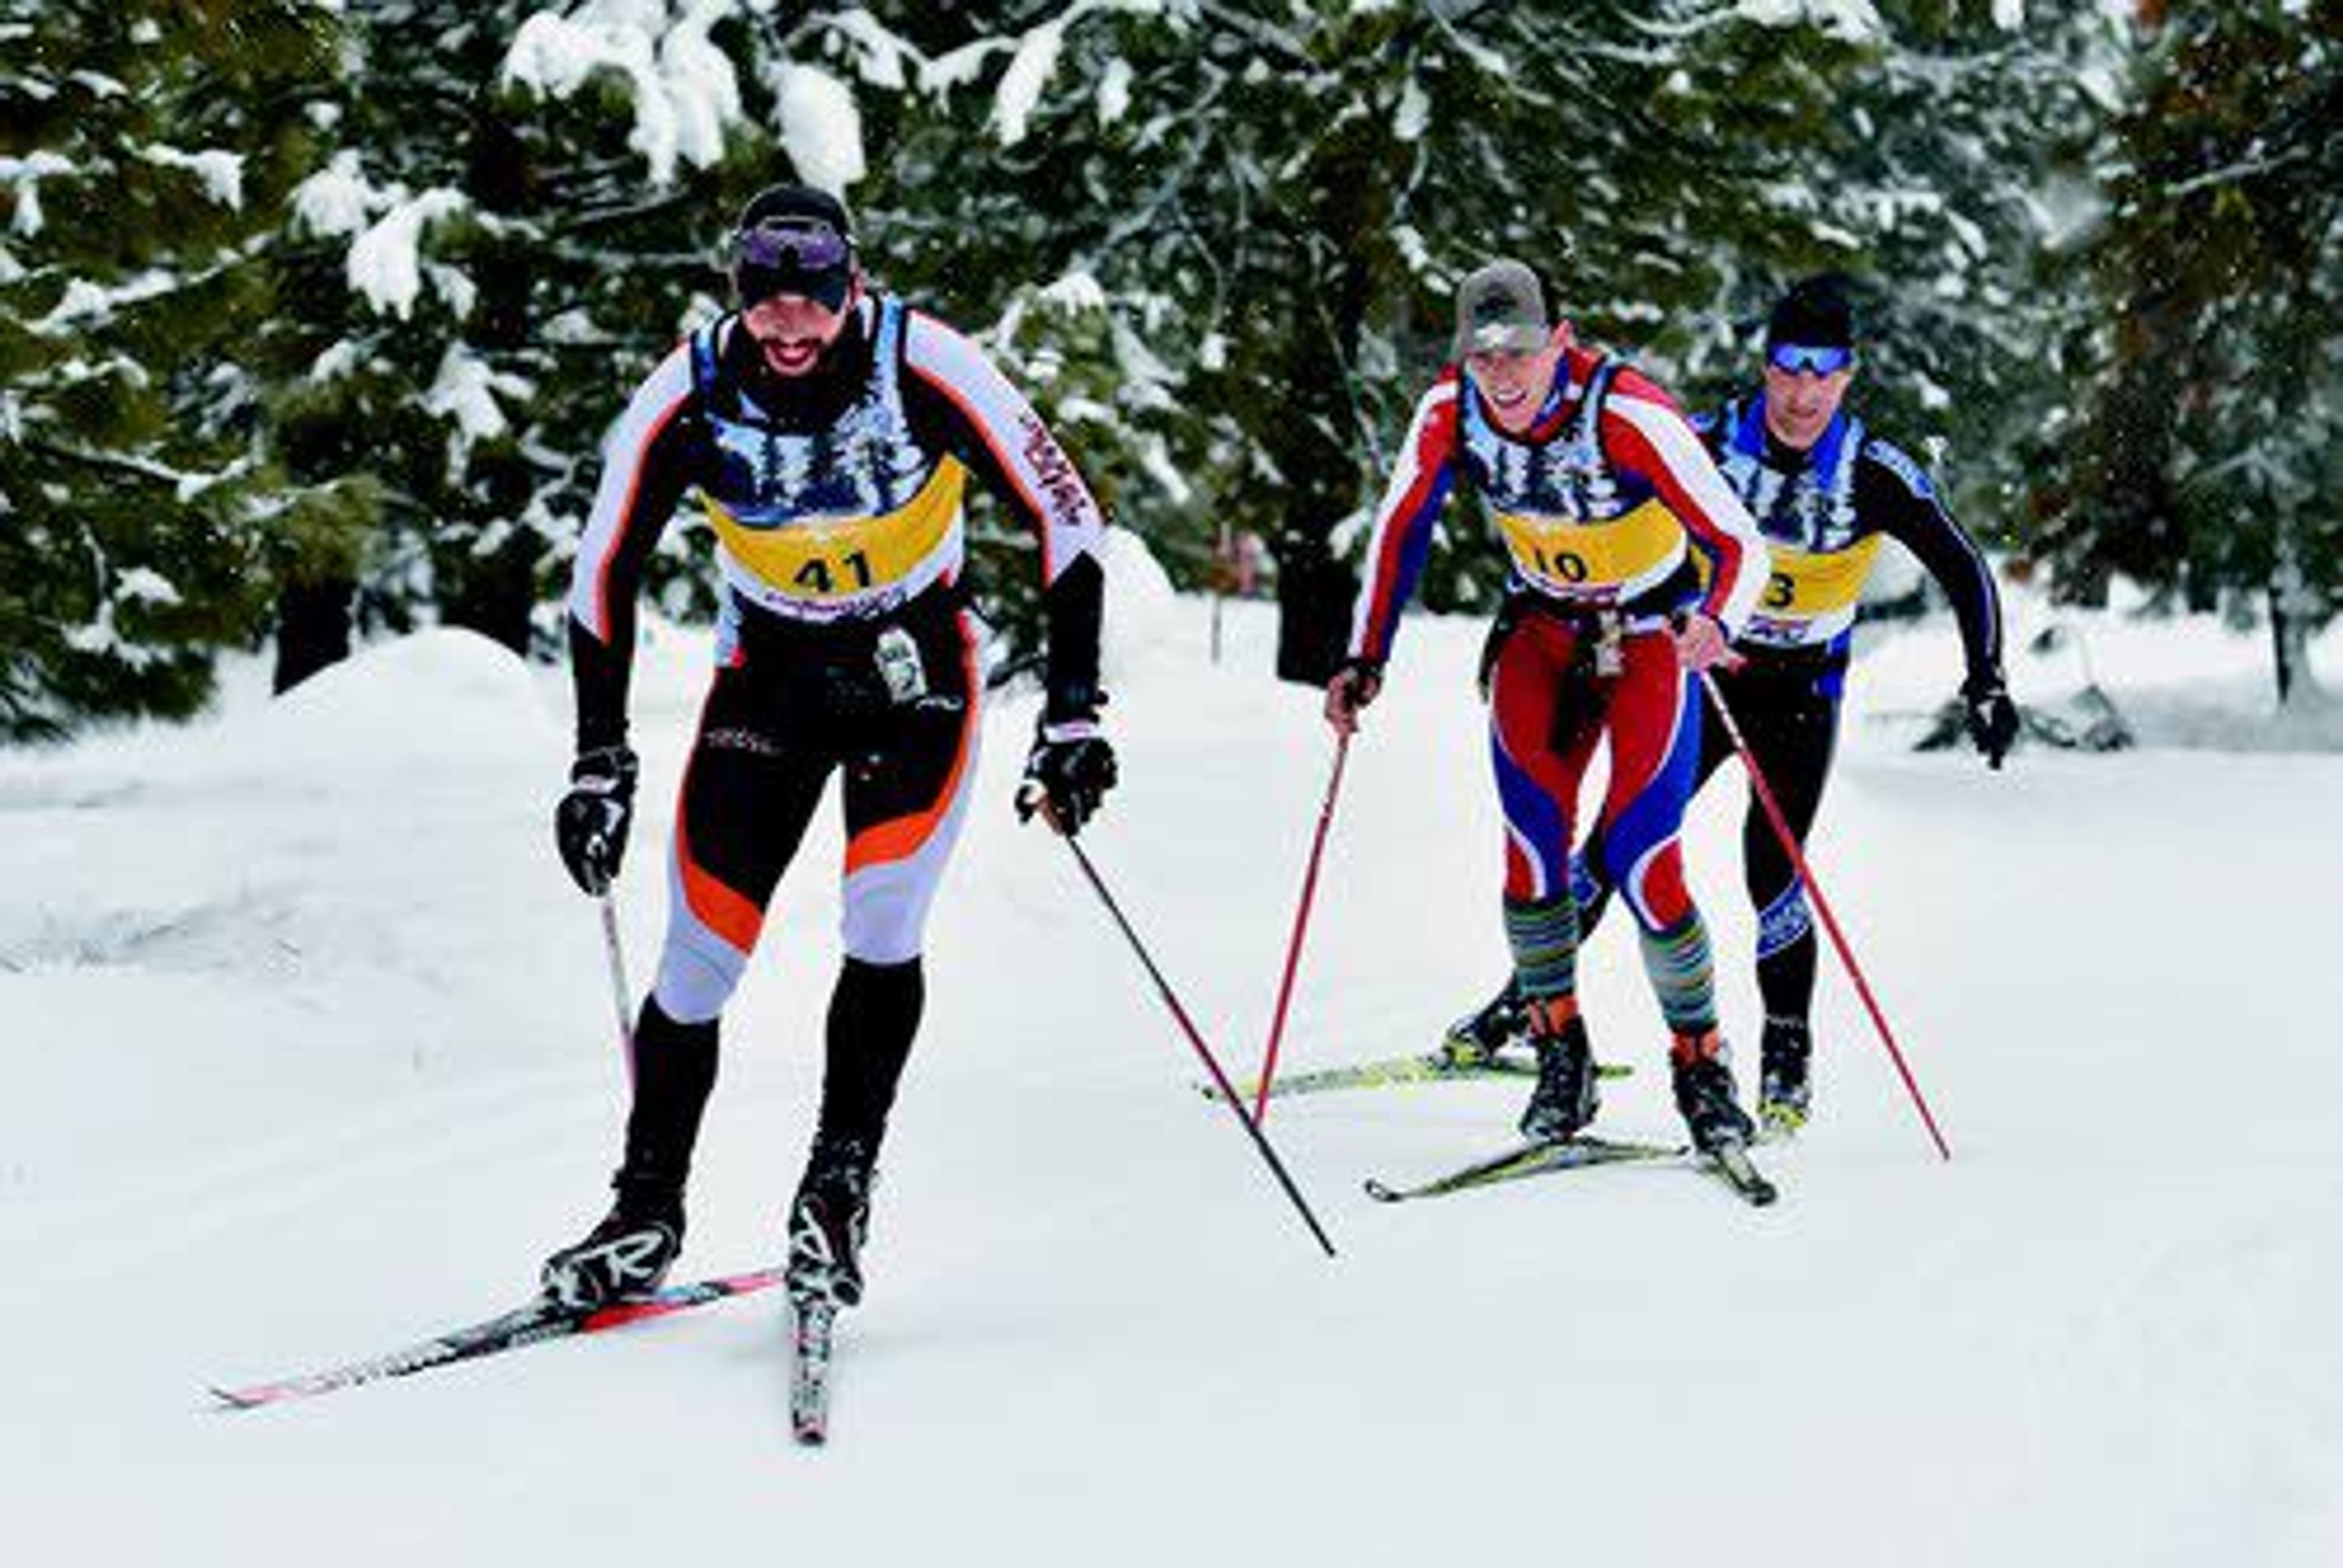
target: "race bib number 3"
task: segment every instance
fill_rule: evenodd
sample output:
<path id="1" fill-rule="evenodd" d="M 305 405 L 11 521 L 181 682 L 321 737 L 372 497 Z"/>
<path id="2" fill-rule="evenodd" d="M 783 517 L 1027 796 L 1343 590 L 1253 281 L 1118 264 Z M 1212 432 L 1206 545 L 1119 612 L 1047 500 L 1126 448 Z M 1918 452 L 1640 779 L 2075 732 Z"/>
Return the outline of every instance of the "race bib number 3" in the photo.
<path id="1" fill-rule="evenodd" d="M 1855 605 L 1876 558 L 1880 538 L 1875 535 L 1842 552 L 1807 553 L 1775 544 L 1770 549 L 1771 568 L 1758 605 L 1761 612 L 1778 621 L 1807 621 Z"/>

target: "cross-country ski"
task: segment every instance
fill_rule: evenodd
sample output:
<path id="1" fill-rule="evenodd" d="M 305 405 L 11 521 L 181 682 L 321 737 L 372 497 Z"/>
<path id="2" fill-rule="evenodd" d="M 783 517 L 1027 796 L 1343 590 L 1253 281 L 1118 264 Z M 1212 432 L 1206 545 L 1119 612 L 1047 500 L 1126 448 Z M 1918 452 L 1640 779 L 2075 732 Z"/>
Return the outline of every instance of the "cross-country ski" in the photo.
<path id="1" fill-rule="evenodd" d="M 543 1299 L 402 1349 L 317 1372 L 265 1382 L 239 1386 L 214 1385 L 210 1390 L 224 1409 L 256 1409 L 468 1362 L 558 1339 L 593 1334 L 685 1312 L 732 1297 L 756 1293 L 781 1282 L 779 1270 L 769 1270 L 666 1287 L 647 1295 L 580 1311 Z"/>

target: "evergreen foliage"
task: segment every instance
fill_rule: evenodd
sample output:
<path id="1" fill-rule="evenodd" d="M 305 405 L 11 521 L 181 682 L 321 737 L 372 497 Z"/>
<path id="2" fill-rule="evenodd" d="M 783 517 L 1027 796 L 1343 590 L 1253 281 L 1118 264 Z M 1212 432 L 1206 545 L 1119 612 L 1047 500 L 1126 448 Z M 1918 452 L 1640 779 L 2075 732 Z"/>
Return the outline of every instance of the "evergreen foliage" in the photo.
<path id="1" fill-rule="evenodd" d="M 2164 602 L 2225 610 L 2247 625 L 2266 612 L 2273 630 L 2280 698 L 2308 678 L 2302 639 L 2335 614 L 2335 586 L 2343 579 L 2343 6 L 2256 0 L 2233 6 L 2177 8 L 2149 34 L 2124 107 L 2105 136 L 2106 220 L 2078 256 L 2091 286 L 2068 347 L 2078 396 L 2056 432 L 2060 483 L 2047 490 L 2040 545 L 2072 594 L 2095 598 L 2117 572 L 2153 589 Z"/>
<path id="2" fill-rule="evenodd" d="M 357 521 L 331 487 L 307 487 L 283 472 L 258 418 L 262 388 L 239 352 L 272 306 L 256 256 L 265 243 L 266 213 L 301 159 L 298 131 L 283 114 L 287 87 L 323 70 L 325 38 L 302 7 L 190 4 L 161 8 L 17 2 L 0 11 L 9 65 L 0 79 L 0 188 L 10 215 L 0 251 L 0 736 L 19 739 L 55 736 L 85 720 L 133 713 L 187 714 L 206 698 L 215 648 L 250 641 L 266 628 L 267 584 L 278 565 L 346 533 Z"/>
<path id="3" fill-rule="evenodd" d="M 659 356 L 725 302 L 719 255 L 729 216 L 760 186 L 791 176 L 845 190 L 877 280 L 978 336 L 1061 432 L 1106 503 L 1188 585 L 1204 583 L 1223 529 L 1270 540 L 1288 611 L 1282 669 L 1322 675 L 1349 613 L 1347 549 L 1363 530 L 1419 394 L 1446 355 L 1454 280 L 1492 253 L 1538 265 L 1583 337 L 1628 354 L 1694 408 L 1748 383 L 1765 307 L 1789 278 L 1825 267 L 1852 274 L 1865 311 L 1864 413 L 1936 464 L 1973 527 L 2037 553 L 2078 593 L 2121 571 L 2195 606 L 2265 600 L 2296 632 L 2329 614 L 2337 575 L 2337 14 L 2335 0 L 2268 0 L 2182 12 L 2138 42 L 2119 8 L 1974 0 L 999 0 L 838 10 L 764 0 L 189 1 L 136 18 L 77 0 L 0 0 L 2 72 L 0 297 L 0 732 L 21 739 L 107 713 L 185 713 L 203 699 L 213 648 L 251 643 L 270 615 L 396 626 L 447 620 L 546 653 L 611 417 Z M 1032 640 L 1033 548 L 980 499 L 970 518 L 976 585 L 1013 639 Z M 1424 597 L 1439 607 L 1487 603 L 1501 571 L 1476 520 L 1456 517 L 1427 567 Z M 677 614 L 710 608 L 705 538 L 688 508 L 652 568 L 652 590 Z"/>

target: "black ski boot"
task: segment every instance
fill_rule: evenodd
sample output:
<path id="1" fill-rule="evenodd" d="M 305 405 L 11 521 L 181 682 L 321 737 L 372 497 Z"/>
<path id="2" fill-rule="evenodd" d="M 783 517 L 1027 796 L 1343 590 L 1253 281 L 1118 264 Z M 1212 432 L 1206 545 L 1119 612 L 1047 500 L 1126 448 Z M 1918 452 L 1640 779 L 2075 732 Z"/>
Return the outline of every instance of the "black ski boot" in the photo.
<path id="1" fill-rule="evenodd" d="M 1802 1130 L 1809 1118 L 1811 1097 L 1810 1065 L 1813 1040 L 1805 1019 L 1767 1017 L 1762 1035 L 1759 1114 L 1771 1135 L 1786 1138 Z"/>
<path id="2" fill-rule="evenodd" d="M 633 1034 L 634 1091 L 620 1166 L 612 1181 L 618 1199 L 608 1214 L 580 1241 L 555 1253 L 543 1263 L 541 1277 L 547 1298 L 576 1310 L 588 1311 L 626 1297 L 650 1293 L 658 1288 L 679 1252 L 684 1234 L 683 1198 L 702 1111 L 716 1079 L 719 1028 L 714 1020 L 686 1024 L 670 1018 L 651 996 L 645 998 Z"/>
<path id="3" fill-rule="evenodd" d="M 583 1240 L 549 1256 L 542 1266 L 541 1278 L 545 1296 L 563 1307 L 588 1312 L 623 1299 L 649 1294 L 659 1288 L 680 1251 L 684 1231 L 681 1188 L 634 1183 L 622 1177 L 617 1203 Z"/>
<path id="4" fill-rule="evenodd" d="M 859 1255 L 867 1236 L 870 1196 L 876 1180 L 873 1158 L 867 1146 L 852 1141 L 817 1143 L 788 1219 L 786 1285 L 793 1301 L 823 1301 L 835 1308 L 857 1305 L 863 1293 Z"/>
<path id="5" fill-rule="evenodd" d="M 1458 1020 L 1447 1030 L 1441 1050 L 1451 1065 L 1479 1066 L 1493 1061 L 1503 1047 L 1523 1039 L 1529 1026 L 1528 1012 L 1511 978 L 1484 1007 Z"/>
<path id="6" fill-rule="evenodd" d="M 1711 1029 L 1698 1035 L 1676 1034 L 1670 1050 L 1674 1099 L 1695 1148 L 1712 1155 L 1723 1148 L 1746 1146 L 1754 1133 L 1754 1123 L 1737 1103 L 1737 1091 L 1729 1064 L 1728 1052 L 1717 1030 Z"/>
<path id="7" fill-rule="evenodd" d="M 1518 1125 L 1524 1138 L 1537 1141 L 1560 1141 L 1574 1136 L 1593 1120 L 1599 1104 L 1595 1069 L 1584 1024 L 1574 1007 L 1557 1023 L 1551 1020 L 1552 1005 L 1533 1002 L 1525 1010 L 1531 1023 L 1531 1040 L 1537 1056 L 1538 1078 Z"/>

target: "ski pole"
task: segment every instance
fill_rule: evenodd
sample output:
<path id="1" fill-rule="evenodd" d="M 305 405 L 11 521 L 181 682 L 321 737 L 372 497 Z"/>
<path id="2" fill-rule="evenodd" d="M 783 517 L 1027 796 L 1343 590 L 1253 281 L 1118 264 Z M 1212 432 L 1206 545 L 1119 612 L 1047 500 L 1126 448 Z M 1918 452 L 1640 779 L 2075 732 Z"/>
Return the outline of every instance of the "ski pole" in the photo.
<path id="1" fill-rule="evenodd" d="M 1295 914 L 1252 1118 L 1256 1124 L 1264 1121 L 1292 990 L 1318 879 L 1322 859 L 1343 774 L 1350 736 L 1339 734 L 1332 768 L 1308 859 L 1300 901 Z"/>
<path id="2" fill-rule="evenodd" d="M 612 891 L 606 890 L 598 898 L 599 912 L 613 995 L 619 1043 L 632 1085 L 635 1068 L 631 1021 L 629 1014 L 629 991 L 625 970 L 624 958 Z"/>
<path id="3" fill-rule="evenodd" d="M 1223 1101 L 1229 1106 L 1327 1257 L 1337 1256 L 1334 1246 L 1268 1140 L 1245 1110 L 1226 1074 L 1105 884 L 1076 837 L 1060 833 L 1084 876 L 1150 976 L 1192 1047 L 1214 1080 Z M 1056 819 L 1044 802 L 1041 808 L 1055 828 Z"/>
<path id="4" fill-rule="evenodd" d="M 1952 1153 L 1827 900 L 1796 840 L 1786 818 L 1719 689 L 1706 669 L 1697 673 L 1749 777 L 1755 791 L 1782 846 L 1809 893 L 1837 954 L 1848 972 L 1941 1158 L 1950 1161 Z"/>

